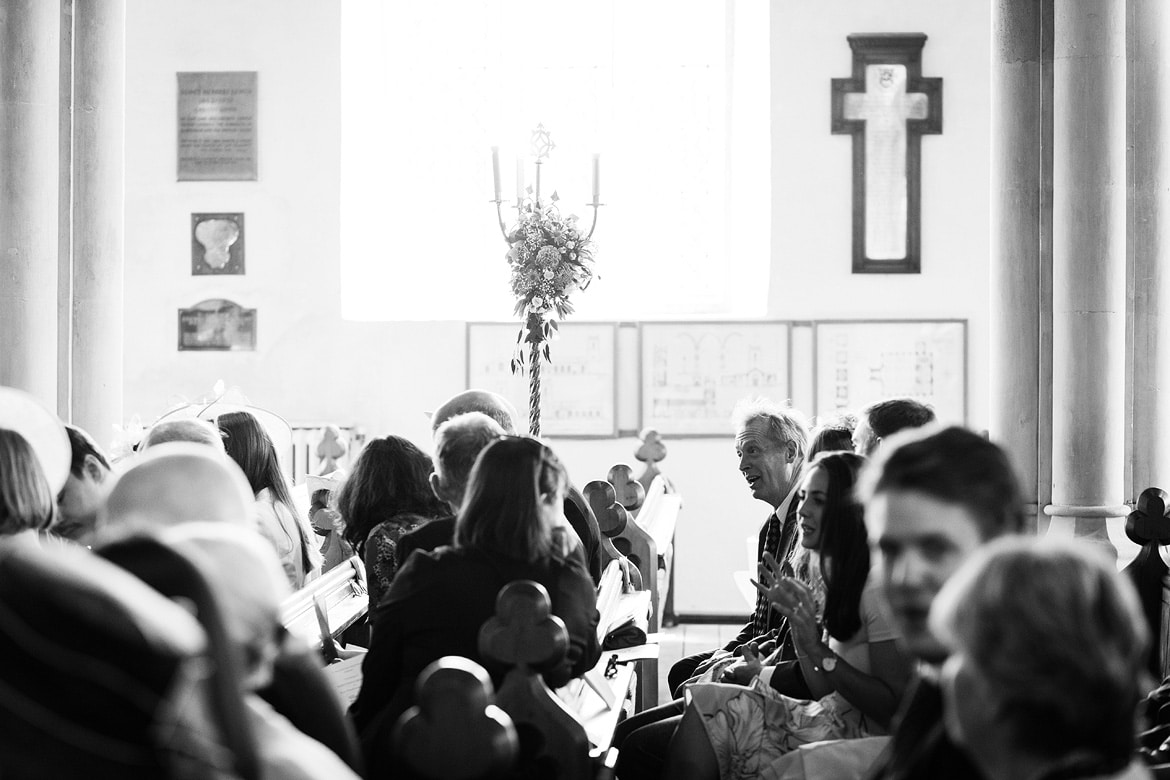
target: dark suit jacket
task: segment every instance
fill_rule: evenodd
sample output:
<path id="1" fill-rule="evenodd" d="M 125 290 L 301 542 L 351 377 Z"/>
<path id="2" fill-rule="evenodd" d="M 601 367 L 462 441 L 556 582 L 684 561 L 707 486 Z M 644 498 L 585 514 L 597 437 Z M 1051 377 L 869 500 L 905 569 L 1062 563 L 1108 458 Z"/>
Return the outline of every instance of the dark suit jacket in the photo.
<path id="1" fill-rule="evenodd" d="M 596 631 L 599 619 L 594 585 L 577 560 L 554 557 L 532 564 L 469 548 L 443 547 L 430 553 L 416 552 L 405 562 L 373 616 L 373 629 L 369 652 L 363 662 L 363 685 L 351 711 L 373 771 L 386 745 L 395 720 L 413 701 L 415 679 L 428 664 L 446 655 L 459 655 L 473 660 L 485 666 L 498 689 L 505 670 L 487 662 L 479 654 L 478 633 L 483 623 L 494 615 L 496 596 L 502 587 L 516 580 L 531 579 L 543 585 L 550 595 L 552 612 L 563 620 L 569 633 L 569 649 L 563 661 L 541 672 L 550 687 L 559 687 L 593 667 L 601 655 Z"/>
<path id="2" fill-rule="evenodd" d="M 798 501 L 794 495 L 789 504 L 785 518 L 782 524 L 780 538 L 773 549 L 765 550 L 767 523 L 760 529 L 757 552 L 757 560 L 762 561 L 764 551 L 770 552 L 778 562 L 788 561 L 792 563 L 792 556 L 796 549 L 796 543 L 799 536 L 797 516 Z M 776 630 L 778 641 L 782 642 L 787 638 L 788 630 L 787 620 L 776 609 L 767 609 L 763 623 L 757 623 L 752 616 L 736 637 L 727 644 L 724 649 L 730 651 L 770 631 Z"/>
<path id="3" fill-rule="evenodd" d="M 890 746 L 870 771 L 869 780 L 930 780 L 934 778 L 946 778 L 956 780 L 977 780 L 982 777 L 972 761 L 949 738 L 943 725 L 943 704 L 940 688 L 932 681 L 919 677 L 912 685 L 895 719 Z"/>

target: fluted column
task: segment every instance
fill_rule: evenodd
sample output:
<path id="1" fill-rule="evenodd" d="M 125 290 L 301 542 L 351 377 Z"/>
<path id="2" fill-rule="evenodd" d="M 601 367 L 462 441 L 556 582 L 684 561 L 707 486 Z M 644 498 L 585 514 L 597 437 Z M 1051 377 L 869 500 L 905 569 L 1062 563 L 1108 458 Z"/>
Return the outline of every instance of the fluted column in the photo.
<path id="1" fill-rule="evenodd" d="M 991 238 L 990 377 L 990 436 L 1010 452 L 1034 518 L 1038 515 L 1038 459 L 1040 391 L 1041 157 L 1043 125 L 1042 76 L 1042 3 L 1025 0 L 995 0 L 992 9 L 991 111 L 991 175 L 990 234 Z"/>
<path id="2" fill-rule="evenodd" d="M 1170 129 L 1167 101 L 1170 88 L 1170 9 L 1164 0 L 1131 0 L 1130 60 L 1132 64 L 1131 95 L 1133 170 L 1134 353 L 1133 364 L 1133 471 L 1132 498 L 1150 485 L 1170 490 L 1170 331 L 1170 270 L 1165 266 L 1170 260 L 1170 143 L 1166 136 Z M 1167 315 L 1161 314 L 1163 300 L 1167 302 Z"/>
<path id="3" fill-rule="evenodd" d="M 0 125 L 0 385 L 14 386 L 29 392 L 51 409 L 57 406 L 57 369 L 58 99 L 60 12 L 57 3 L 40 0 L 0 0 Z"/>
<path id="4" fill-rule="evenodd" d="M 125 0 L 74 0 L 72 205 L 73 209 L 73 322 L 71 355 L 72 421 L 92 433 L 103 444 L 111 437 L 111 426 L 122 421 L 123 383 L 124 151 L 125 79 Z"/>
<path id="5" fill-rule="evenodd" d="M 1061 0 L 1055 3 L 1054 85 L 1053 236 L 1053 426 L 1052 505 L 1045 510 L 1053 519 L 1051 531 L 1092 537 L 1108 545 L 1105 518 L 1124 515 L 1125 334 L 1126 306 L 1126 100 L 1125 0 Z"/>

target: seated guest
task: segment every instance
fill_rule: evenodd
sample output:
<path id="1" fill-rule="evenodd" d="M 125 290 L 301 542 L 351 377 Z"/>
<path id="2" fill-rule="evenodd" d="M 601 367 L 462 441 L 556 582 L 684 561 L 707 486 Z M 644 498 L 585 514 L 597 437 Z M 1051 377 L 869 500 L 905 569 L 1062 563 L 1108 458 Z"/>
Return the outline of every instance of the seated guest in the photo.
<path id="1" fill-rule="evenodd" d="M 441 424 L 435 431 L 435 450 L 434 471 L 428 480 L 436 497 L 445 502 L 449 510 L 449 516 L 437 519 L 403 536 L 398 547 L 400 558 L 404 563 L 414 549 L 429 550 L 453 543 L 455 530 L 455 515 L 462 505 L 470 472 L 479 453 L 489 444 L 504 435 L 503 429 L 491 418 L 480 412 L 468 412 L 452 418 Z"/>
<path id="2" fill-rule="evenodd" d="M 906 649 L 919 660 L 918 672 L 896 717 L 889 747 L 876 761 L 869 777 L 895 780 L 946 778 L 957 780 L 980 777 L 969 757 L 948 739 L 942 725 L 942 703 L 935 677 L 948 652 L 928 626 L 928 613 L 938 592 L 966 559 L 988 540 L 1022 531 L 1024 514 L 1018 483 L 1005 451 L 976 433 L 955 426 L 938 431 L 909 431 L 886 443 L 876 462 L 864 473 L 860 492 L 866 504 L 866 520 L 872 545 L 879 553 L 877 570 L 893 624 L 903 637 Z"/>
<path id="3" fill-rule="evenodd" d="M 458 415 L 470 412 L 483 413 L 499 424 L 506 434 L 515 435 L 517 414 L 514 406 L 503 396 L 488 391 L 472 389 L 457 394 L 443 404 L 432 416 L 432 433 L 436 432 L 441 424 Z M 567 489 L 563 509 L 564 518 L 573 529 L 582 546 L 588 571 L 596 586 L 600 582 L 602 567 L 601 533 L 597 521 L 580 491 L 570 483 Z"/>
<path id="4" fill-rule="evenodd" d="M 111 544 L 136 532 L 165 533 L 168 528 L 204 523 L 238 527 L 260 533 L 255 514 L 255 500 L 247 480 L 232 460 L 218 456 L 205 445 L 175 442 L 152 446 L 120 477 L 111 492 L 101 517 L 101 536 Z M 320 659 L 301 642 L 287 636 L 276 659 L 273 682 L 258 693 L 299 728 L 352 764 L 357 765 L 353 736 L 341 717 L 340 707 L 320 668 Z"/>
<path id="5" fill-rule="evenodd" d="M 883 440 L 900 431 L 925 426 L 936 421 L 935 413 L 929 406 L 910 399 L 888 399 L 873 404 L 865 408 L 859 417 L 852 434 L 853 448 L 857 453 L 868 457 L 872 455 Z"/>
<path id="6" fill-rule="evenodd" d="M 120 535 L 134 531 L 147 531 L 194 521 L 230 522 L 256 528 L 253 493 L 245 477 L 233 461 L 219 457 L 207 446 L 177 442 L 155 445 L 136 459 L 131 467 L 114 484 L 101 514 L 99 529 L 102 536 Z"/>
<path id="7" fill-rule="evenodd" d="M 155 424 L 146 433 L 139 447 L 140 452 L 156 445 L 169 442 L 187 442 L 205 444 L 226 455 L 222 436 L 216 426 L 208 421 L 196 418 L 185 418 L 164 420 Z"/>
<path id="8" fill-rule="evenodd" d="M 761 566 L 766 552 L 780 562 L 795 566 L 794 554 L 797 549 L 798 528 L 796 492 L 802 481 L 808 443 L 808 432 L 802 414 L 762 399 L 740 401 L 733 412 L 735 424 L 735 450 L 739 466 L 753 497 L 766 503 L 773 510 L 759 530 L 757 548 L 757 563 Z M 673 665 L 668 676 L 669 689 L 680 697 L 682 684 L 725 656 L 742 652 L 741 648 L 754 641 L 763 642 L 772 638 L 783 644 L 788 631 L 785 619 L 770 607 L 766 597 L 760 594 L 751 617 L 738 634 L 724 648 L 705 651 L 682 659 Z"/>
<path id="9" fill-rule="evenodd" d="M 58 497 L 60 518 L 53 530 L 56 535 L 88 544 L 94 531 L 98 512 L 112 482 L 110 462 L 89 434 L 76 426 L 66 425 L 71 451 L 70 473 Z"/>
<path id="10" fill-rule="evenodd" d="M 869 585 L 870 555 L 862 510 L 852 494 L 862 459 L 850 452 L 823 453 L 807 471 L 799 493 L 802 545 L 816 554 L 826 587 L 822 623 L 817 594 L 797 578 L 782 575 L 774 558 L 768 554 L 759 590 L 788 619 L 801 673 L 816 702 L 796 699 L 774 692 L 766 680 L 756 678 L 749 687 L 707 684 L 690 686 L 691 701 L 671 744 L 666 771 L 667 777 L 726 778 L 756 777 L 772 760 L 802 744 L 828 739 L 847 739 L 883 733 L 896 709 L 910 674 L 910 661 L 895 644 L 896 636 L 879 605 L 876 583 Z"/>
<path id="11" fill-rule="evenodd" d="M 22 434 L 0 427 L 0 546 L 12 546 L 37 545 L 38 534 L 47 530 L 58 520 L 58 508 L 37 456 Z"/>
<path id="12" fill-rule="evenodd" d="M 359 455 L 338 495 L 338 509 L 345 524 L 344 538 L 366 562 L 371 614 L 383 597 L 400 565 L 397 546 L 401 536 L 447 513 L 445 507 L 433 493 L 428 481 L 432 468 L 431 458 L 408 440 L 393 435 L 370 441 Z"/>
<path id="13" fill-rule="evenodd" d="M 192 556 L 218 591 L 228 637 L 240 651 L 239 655 L 243 660 L 241 694 L 255 739 L 262 777 L 284 780 L 357 780 L 358 775 L 336 754 L 298 729 L 256 693 L 271 683 L 281 647 L 280 603 L 289 593 L 289 586 L 277 559 L 264 539 L 251 531 L 223 524 L 186 524 L 169 530 L 163 538 L 178 550 Z"/>
<path id="14" fill-rule="evenodd" d="M 374 615 L 372 641 L 363 666 L 363 685 L 350 711 L 360 732 L 372 776 L 388 771 L 390 732 L 399 715 L 412 704 L 415 679 L 428 664 L 446 655 L 464 656 L 485 666 L 498 687 L 505 671 L 479 654 L 478 636 L 481 625 L 494 614 L 498 590 L 515 580 L 533 580 L 543 585 L 550 595 L 552 612 L 566 624 L 569 640 L 568 652 L 554 667 L 541 670 L 546 683 L 556 688 L 593 667 L 601 656 L 597 635 L 598 615 L 594 585 L 578 561 L 564 557 L 557 537 L 565 533 L 556 523 L 568 477 L 550 448 L 531 438 L 509 437 L 490 443 L 477 459 L 457 521 L 454 546 L 412 555 L 398 573 Z"/>
<path id="15" fill-rule="evenodd" d="M 319 574 L 323 559 L 307 520 L 293 502 L 272 441 L 255 416 L 243 411 L 221 414 L 215 422 L 223 436 L 225 451 L 239 465 L 248 481 L 255 497 L 256 512 L 263 535 L 271 541 L 278 553 L 291 585 L 296 590 Z"/>
<path id="16" fill-rule="evenodd" d="M 1144 659 L 1149 647 L 1148 630 L 1132 583 L 1117 573 L 1114 563 L 1084 541 L 1068 540 L 1002 539 L 985 547 L 951 579 L 938 594 L 931 611 L 930 626 L 950 652 L 941 675 L 947 733 L 964 748 L 987 780 L 1026 778 L 1149 778 L 1145 769 L 1133 764 L 1135 711 L 1144 690 Z"/>

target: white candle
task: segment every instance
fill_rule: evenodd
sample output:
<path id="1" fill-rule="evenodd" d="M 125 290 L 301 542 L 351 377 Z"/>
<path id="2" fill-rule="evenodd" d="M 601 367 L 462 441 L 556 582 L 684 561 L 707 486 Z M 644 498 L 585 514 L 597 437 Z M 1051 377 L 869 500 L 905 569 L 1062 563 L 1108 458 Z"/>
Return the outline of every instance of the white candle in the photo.
<path id="1" fill-rule="evenodd" d="M 593 204 L 597 206 L 600 202 L 600 153 L 594 153 L 592 160 L 592 190 Z"/>
<path id="2" fill-rule="evenodd" d="M 498 201 L 501 200 L 501 179 L 499 159 L 499 150 L 498 146 L 491 147 L 494 190 L 494 200 Z"/>
<path id="3" fill-rule="evenodd" d="M 516 205 L 519 206 L 523 201 L 525 197 L 525 171 L 523 157 L 516 157 Z"/>

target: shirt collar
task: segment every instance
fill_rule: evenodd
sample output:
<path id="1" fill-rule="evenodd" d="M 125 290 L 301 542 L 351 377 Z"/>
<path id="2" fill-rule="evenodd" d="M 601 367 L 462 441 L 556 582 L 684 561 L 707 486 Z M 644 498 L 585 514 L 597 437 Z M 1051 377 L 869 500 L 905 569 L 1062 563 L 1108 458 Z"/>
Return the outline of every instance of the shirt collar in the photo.
<path id="1" fill-rule="evenodd" d="M 802 474 L 797 474 L 792 487 L 783 501 L 776 509 L 774 515 L 782 521 L 786 518 L 792 503 L 802 481 Z"/>

